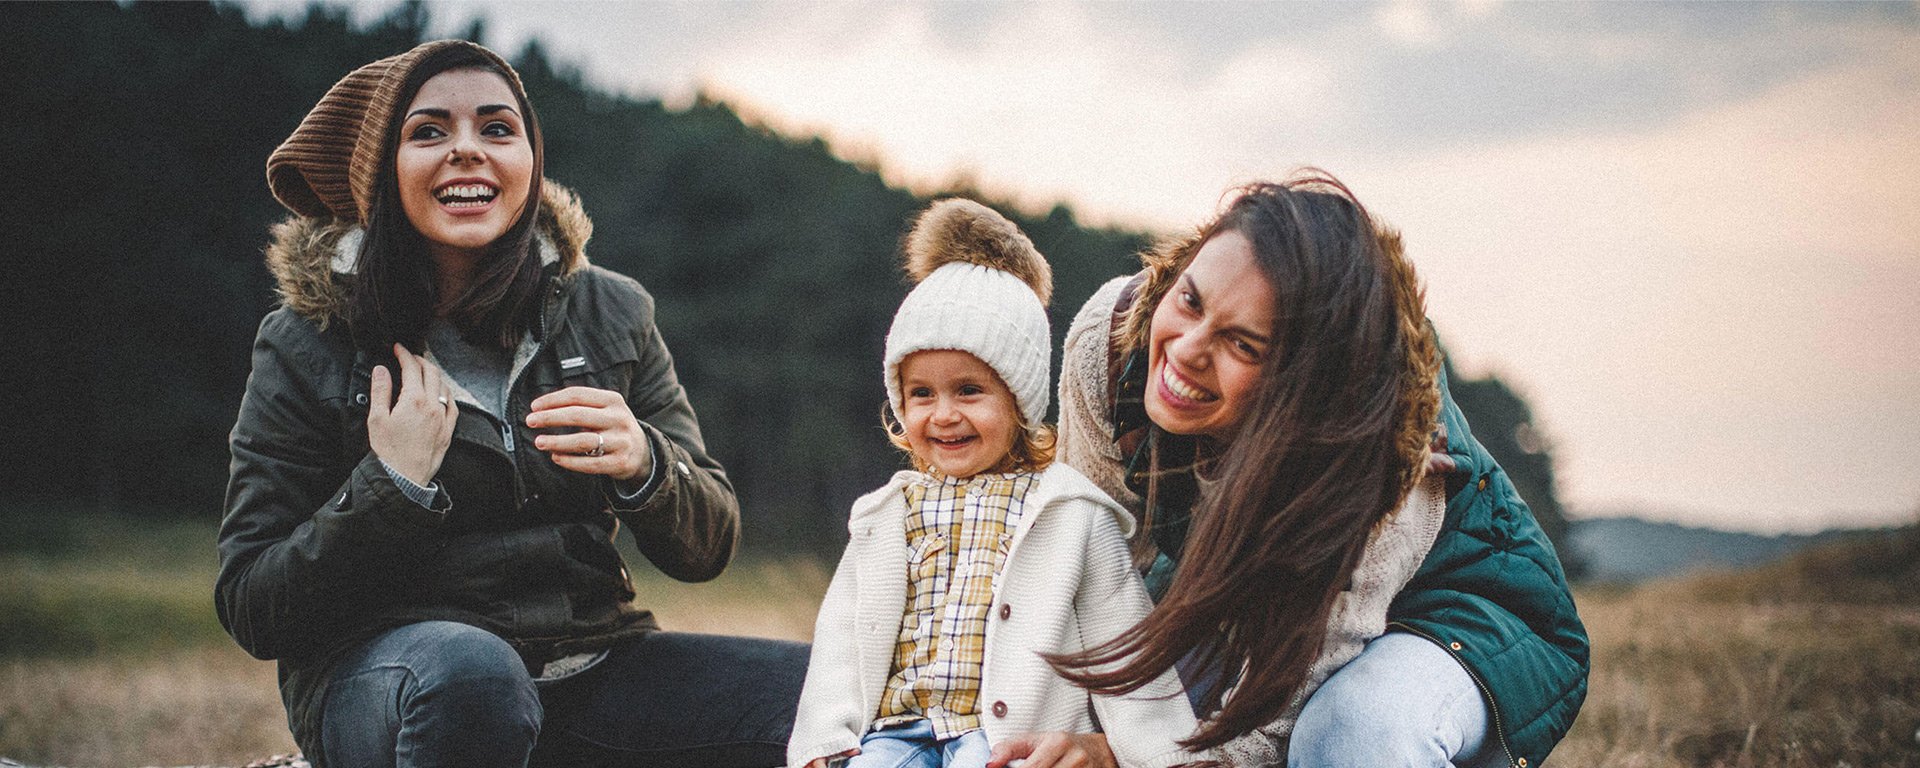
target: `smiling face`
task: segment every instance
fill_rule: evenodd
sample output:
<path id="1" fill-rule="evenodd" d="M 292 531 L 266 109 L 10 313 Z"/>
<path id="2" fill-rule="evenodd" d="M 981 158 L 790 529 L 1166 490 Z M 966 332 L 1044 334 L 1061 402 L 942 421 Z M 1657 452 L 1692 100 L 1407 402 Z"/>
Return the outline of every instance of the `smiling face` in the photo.
<path id="1" fill-rule="evenodd" d="M 1227 229 L 1207 240 L 1154 310 L 1150 328 L 1148 357 L 1150 381 L 1145 404 L 1150 419 L 1168 432 L 1227 440 L 1233 435 L 1257 391 L 1263 362 L 1272 351 L 1275 291 L 1256 262 L 1250 241 L 1238 232 Z"/>
<path id="2" fill-rule="evenodd" d="M 966 479 L 1006 463 L 1020 430 L 1016 399 L 996 373 L 984 362 L 968 353 L 954 350 L 931 350 L 913 353 L 899 362 L 898 373 L 903 393 L 901 418 L 909 446 L 921 463 L 953 478 Z"/>
<path id="3" fill-rule="evenodd" d="M 503 77 L 484 69 L 457 69 L 439 73 L 425 81 L 405 112 L 395 156 L 395 171 L 402 207 L 410 223 L 424 237 L 436 259 L 475 257 L 511 228 L 527 203 L 534 164 L 534 154 L 517 98 Z"/>

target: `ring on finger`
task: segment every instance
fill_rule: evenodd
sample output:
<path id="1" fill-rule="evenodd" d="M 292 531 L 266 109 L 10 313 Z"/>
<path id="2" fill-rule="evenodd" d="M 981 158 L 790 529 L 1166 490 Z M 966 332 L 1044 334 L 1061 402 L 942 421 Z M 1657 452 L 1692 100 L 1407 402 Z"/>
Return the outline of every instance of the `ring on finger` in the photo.
<path id="1" fill-rule="evenodd" d="M 437 400 L 440 405 L 445 406 L 449 404 L 449 398 L 443 395 L 437 397 Z"/>
<path id="2" fill-rule="evenodd" d="M 595 432 L 596 444 L 593 448 L 587 451 L 585 455 L 592 457 L 598 457 L 604 455 L 605 442 L 603 433 Z"/>

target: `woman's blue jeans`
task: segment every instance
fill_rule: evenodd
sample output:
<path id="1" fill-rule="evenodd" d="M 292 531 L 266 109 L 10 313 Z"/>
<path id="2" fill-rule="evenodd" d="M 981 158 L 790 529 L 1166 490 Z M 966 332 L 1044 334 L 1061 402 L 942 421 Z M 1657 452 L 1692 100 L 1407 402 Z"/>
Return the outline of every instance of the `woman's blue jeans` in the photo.
<path id="1" fill-rule="evenodd" d="M 503 640 L 483 630 L 453 622 L 423 622 L 388 630 L 343 656 L 331 669 L 320 735 L 329 767 L 495 766 L 779 766 L 782 762 L 808 660 L 805 644 L 752 638 L 657 632 L 619 643 L 600 664 L 571 678 L 535 685 L 517 654 Z"/>
<path id="2" fill-rule="evenodd" d="M 1442 648 L 1414 634 L 1391 632 L 1371 641 L 1357 657 L 1341 668 L 1310 696 L 1299 716 L 1289 745 L 1288 766 L 1320 768 L 1368 767 L 1381 768 L 1425 768 L 1498 766 L 1506 763 L 1500 746 L 1489 738 L 1489 710 L 1480 691 L 1463 666 Z"/>

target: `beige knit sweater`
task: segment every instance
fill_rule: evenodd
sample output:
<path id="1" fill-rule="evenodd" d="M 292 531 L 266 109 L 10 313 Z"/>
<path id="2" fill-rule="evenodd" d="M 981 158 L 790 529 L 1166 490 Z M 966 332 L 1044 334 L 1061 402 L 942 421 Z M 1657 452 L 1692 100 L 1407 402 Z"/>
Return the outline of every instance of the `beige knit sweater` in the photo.
<path id="1" fill-rule="evenodd" d="M 1337 670 L 1358 655 L 1367 642 L 1385 633 L 1387 607 L 1421 564 L 1436 538 L 1445 514 L 1444 488 L 1440 478 L 1428 478 L 1415 488 L 1402 505 L 1374 533 L 1354 573 L 1350 588 L 1339 596 L 1329 621 L 1322 652 L 1311 668 L 1307 684 L 1279 719 L 1220 748 L 1217 756 L 1230 766 L 1267 766 L 1285 763 L 1284 743 L 1308 695 Z M 1102 286 L 1079 311 L 1065 339 L 1059 393 L 1060 413 L 1058 455 L 1061 461 L 1079 470 L 1138 517 L 1145 502 L 1124 485 L 1125 462 L 1116 445 L 1105 395 L 1109 388 L 1108 351 L 1113 307 L 1130 276 L 1121 276 Z"/>

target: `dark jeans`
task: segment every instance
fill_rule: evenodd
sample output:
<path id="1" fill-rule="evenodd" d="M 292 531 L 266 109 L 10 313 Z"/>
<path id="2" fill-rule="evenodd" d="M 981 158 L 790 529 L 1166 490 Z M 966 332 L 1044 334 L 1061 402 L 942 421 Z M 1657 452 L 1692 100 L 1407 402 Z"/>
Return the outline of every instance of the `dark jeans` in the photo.
<path id="1" fill-rule="evenodd" d="M 387 631 L 343 656 L 331 670 L 321 730 L 327 764 L 349 768 L 368 766 L 702 766 L 750 768 L 782 765 L 808 658 L 805 644 L 752 638 L 658 632 L 621 642 L 598 665 L 573 677 L 536 686 L 509 645 L 486 631 L 454 622 L 422 622 Z"/>
<path id="2" fill-rule="evenodd" d="M 1210 666 L 1203 665 L 1201 658 L 1204 648 L 1195 648 L 1176 662 L 1175 669 L 1185 689 L 1190 705 L 1198 717 L 1205 718 L 1214 714 L 1203 709 L 1208 696 L 1218 693 L 1222 695 L 1238 682 L 1238 671 L 1230 673 L 1223 664 L 1217 661 Z"/>

